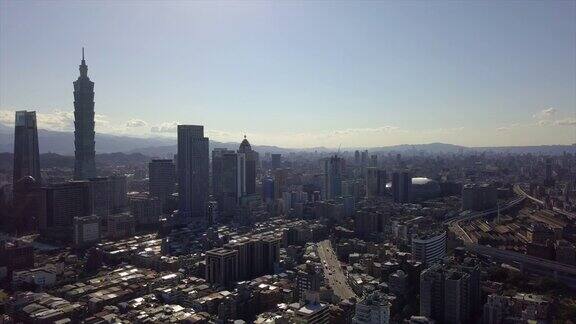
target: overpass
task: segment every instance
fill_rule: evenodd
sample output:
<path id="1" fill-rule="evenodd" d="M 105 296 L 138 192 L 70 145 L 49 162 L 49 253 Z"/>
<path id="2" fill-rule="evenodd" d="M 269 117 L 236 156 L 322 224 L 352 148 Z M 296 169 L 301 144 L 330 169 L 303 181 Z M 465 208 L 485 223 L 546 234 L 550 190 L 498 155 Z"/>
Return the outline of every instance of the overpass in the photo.
<path id="1" fill-rule="evenodd" d="M 480 245 L 472 243 L 465 243 L 464 246 L 468 251 L 488 256 L 505 263 L 515 263 L 524 272 L 536 274 L 554 278 L 560 280 L 572 288 L 576 288 L 576 266 L 565 264 L 550 260 L 540 258 L 508 250 L 502 250 L 487 246 Z"/>
<path id="2" fill-rule="evenodd" d="M 520 204 L 524 201 L 526 197 L 520 196 L 508 202 L 503 206 L 498 207 L 490 209 L 483 211 L 472 213 L 461 216 L 445 221 L 444 224 L 449 226 L 453 231 L 467 243 L 473 243 L 473 241 L 467 232 L 461 227 L 460 223 L 464 221 L 469 221 L 475 219 L 493 214 L 498 212 L 498 208 L 501 212 L 515 207 Z"/>
<path id="3" fill-rule="evenodd" d="M 532 196 L 528 195 L 525 191 L 520 185 L 516 184 L 515 186 L 514 184 L 514 189 L 515 193 L 532 201 L 538 204 L 543 206 L 545 205 L 544 201 L 538 199 Z M 576 213 L 565 211 L 556 207 L 553 207 L 553 211 L 560 214 L 565 216 L 569 219 L 572 220 L 576 220 Z"/>

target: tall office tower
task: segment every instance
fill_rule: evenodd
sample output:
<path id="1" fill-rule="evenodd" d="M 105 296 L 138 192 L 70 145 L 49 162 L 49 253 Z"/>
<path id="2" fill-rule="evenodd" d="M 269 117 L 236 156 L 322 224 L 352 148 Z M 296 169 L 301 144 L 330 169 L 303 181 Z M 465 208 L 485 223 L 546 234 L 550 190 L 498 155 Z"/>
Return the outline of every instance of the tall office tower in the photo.
<path id="1" fill-rule="evenodd" d="M 495 187 L 488 184 L 467 184 L 462 187 L 462 209 L 467 210 L 471 210 L 480 211 L 489 209 L 497 207 L 497 190 Z"/>
<path id="2" fill-rule="evenodd" d="M 420 309 L 419 314 L 438 321 L 442 321 L 444 316 L 444 274 L 442 270 L 442 265 L 436 264 L 431 267 L 423 271 L 420 275 Z"/>
<path id="3" fill-rule="evenodd" d="M 111 194 L 111 184 L 108 178 L 104 177 L 97 178 L 93 178 L 89 179 L 90 190 L 92 198 L 93 208 L 93 214 L 100 216 L 108 216 L 112 209 Z"/>
<path id="4" fill-rule="evenodd" d="M 290 169 L 286 168 L 280 168 L 273 171 L 274 181 L 274 199 L 278 199 L 282 198 L 282 193 L 287 189 L 287 185 L 288 177 Z"/>
<path id="5" fill-rule="evenodd" d="M 546 185 L 551 185 L 553 182 L 553 168 L 552 159 L 550 158 L 546 158 L 545 163 L 545 181 Z"/>
<path id="6" fill-rule="evenodd" d="M 119 213 L 125 211 L 128 205 L 127 196 L 127 177 L 123 175 L 113 175 L 108 178 L 111 188 L 110 194 L 111 194 L 110 202 L 111 212 L 112 214 Z"/>
<path id="7" fill-rule="evenodd" d="M 258 153 L 252 150 L 251 146 L 245 136 L 239 147 L 238 153 L 244 153 L 246 161 L 245 163 L 246 181 L 246 194 L 251 195 L 256 193 L 256 168 L 258 161 Z"/>
<path id="8" fill-rule="evenodd" d="M 326 200 L 334 199 L 341 196 L 342 192 L 342 177 L 344 166 L 343 159 L 337 156 L 333 156 L 324 160 L 324 192 Z"/>
<path id="9" fill-rule="evenodd" d="M 74 97 L 75 153 L 74 178 L 75 180 L 92 178 L 96 176 L 95 161 L 95 142 L 94 119 L 94 82 L 91 82 L 87 74 L 88 68 L 85 62 L 84 55 L 84 49 L 82 49 L 82 60 L 79 68 L 80 72 L 80 76 L 74 83 Z"/>
<path id="10" fill-rule="evenodd" d="M 422 262 L 428 265 L 441 260 L 446 255 L 447 239 L 446 231 L 443 230 L 438 232 L 432 232 L 419 235 L 414 235 L 412 238 L 412 256 L 414 260 Z"/>
<path id="11" fill-rule="evenodd" d="M 271 162 L 272 170 L 275 170 L 281 167 L 281 154 L 272 154 L 271 157 Z"/>
<path id="12" fill-rule="evenodd" d="M 42 208 L 43 194 L 39 182 L 35 180 L 32 176 L 26 176 L 15 182 L 13 186 L 14 201 L 12 214 L 7 215 L 6 223 L 11 229 L 15 230 L 19 233 L 25 233 L 36 232 L 38 229 L 39 221 L 38 216 Z"/>
<path id="13" fill-rule="evenodd" d="M 211 284 L 216 284 L 225 287 L 230 287 L 238 278 L 239 271 L 238 264 L 238 251 L 232 249 L 220 248 L 214 249 L 206 252 L 206 281 Z"/>
<path id="14" fill-rule="evenodd" d="M 313 263 L 306 263 L 298 266 L 294 269 L 296 272 L 295 282 L 296 288 L 296 298 L 303 300 L 309 290 L 319 292 L 323 282 L 322 269 L 318 266 Z"/>
<path id="15" fill-rule="evenodd" d="M 72 181 L 72 182 L 50 185 L 43 188 L 43 202 L 40 215 L 40 231 L 43 235 L 54 238 L 67 240 L 71 240 L 73 236 L 73 219 L 77 217 L 92 215 L 93 211 L 93 207 L 92 196 L 90 192 L 90 183 L 87 181 Z"/>
<path id="16" fill-rule="evenodd" d="M 129 208 L 130 212 L 134 217 L 138 226 L 148 227 L 157 226 L 159 222 L 160 215 L 162 214 L 162 205 L 160 199 L 156 197 L 152 197 L 145 193 L 138 193 L 136 194 L 131 194 L 129 197 Z"/>
<path id="17" fill-rule="evenodd" d="M 369 151 L 365 150 L 361 152 L 361 166 L 365 167 L 368 166 L 368 152 Z"/>
<path id="18" fill-rule="evenodd" d="M 378 196 L 384 196 L 386 193 L 387 174 L 386 170 L 381 169 L 377 171 L 377 192 Z"/>
<path id="19" fill-rule="evenodd" d="M 151 197 L 155 197 L 160 200 L 162 208 L 164 209 L 167 199 L 175 192 L 176 174 L 175 166 L 172 160 L 168 159 L 155 159 L 148 163 L 149 173 L 149 192 Z"/>
<path id="20" fill-rule="evenodd" d="M 394 172 L 392 178 L 392 190 L 393 194 L 394 202 L 399 203 L 406 203 L 410 202 L 411 197 L 411 186 L 412 182 L 410 174 L 407 172 Z"/>
<path id="21" fill-rule="evenodd" d="M 15 126 L 14 151 L 13 184 L 14 184 L 25 176 L 32 176 L 39 184 L 41 181 L 39 154 L 38 139 L 36 117 L 36 111 L 17 111 L 15 114 Z"/>
<path id="22" fill-rule="evenodd" d="M 370 157 L 370 161 L 369 166 L 372 167 L 377 167 L 378 165 L 378 156 L 376 155 L 371 155 Z"/>
<path id="23" fill-rule="evenodd" d="M 465 323 L 471 320 L 473 314 L 479 311 L 480 290 L 479 271 L 479 266 L 462 266 L 444 265 L 436 264 L 422 272 L 420 276 L 420 315 L 436 320 L 438 322 L 452 324 Z"/>
<path id="24" fill-rule="evenodd" d="M 282 238 L 278 236 L 269 235 L 260 238 L 259 242 L 261 249 L 261 253 L 262 271 L 267 274 L 271 274 L 275 272 L 274 271 L 275 266 L 279 263 L 280 259 L 280 248 L 282 244 Z"/>
<path id="25" fill-rule="evenodd" d="M 359 166 L 360 164 L 360 153 L 357 149 L 354 154 L 354 161 L 356 166 Z"/>
<path id="26" fill-rule="evenodd" d="M 223 204 L 223 212 L 225 216 L 233 216 L 239 203 L 240 197 L 244 196 L 246 191 L 246 183 L 245 179 L 246 175 L 245 164 L 245 155 L 242 153 L 236 153 L 232 151 L 226 151 L 222 157 L 222 182 Z"/>
<path id="27" fill-rule="evenodd" d="M 391 304 L 388 296 L 378 291 L 375 291 L 363 297 L 356 305 L 355 315 L 351 321 L 355 324 L 385 324 L 389 323 L 390 317 L 390 312 Z"/>
<path id="28" fill-rule="evenodd" d="M 274 201 L 275 197 L 275 182 L 273 178 L 268 177 L 262 180 L 262 195 L 263 199 L 266 203 L 270 203 Z"/>
<path id="29" fill-rule="evenodd" d="M 221 213 L 223 210 L 223 197 L 224 199 L 223 190 L 223 171 L 224 173 L 223 164 L 223 157 L 225 153 L 234 153 L 233 151 L 223 148 L 216 148 L 212 150 L 211 173 L 211 192 L 214 198 L 218 204 L 218 208 Z"/>
<path id="30" fill-rule="evenodd" d="M 193 221 L 197 223 L 198 221 L 202 222 L 205 215 L 208 197 L 209 183 L 209 139 L 204 136 L 203 126 L 189 125 L 178 125 L 178 174 L 179 212 L 180 220 L 184 222 Z"/>
<path id="31" fill-rule="evenodd" d="M 378 174 L 379 170 L 375 167 L 369 167 L 367 168 L 366 169 L 366 175 L 365 179 L 366 187 L 366 197 L 374 197 L 378 195 Z"/>

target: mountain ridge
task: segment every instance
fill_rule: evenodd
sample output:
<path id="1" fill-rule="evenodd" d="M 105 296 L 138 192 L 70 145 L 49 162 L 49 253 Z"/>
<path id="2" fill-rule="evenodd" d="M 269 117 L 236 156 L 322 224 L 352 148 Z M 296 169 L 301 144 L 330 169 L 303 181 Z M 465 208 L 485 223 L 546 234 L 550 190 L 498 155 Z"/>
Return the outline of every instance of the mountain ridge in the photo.
<path id="1" fill-rule="evenodd" d="M 551 154 L 555 155 L 561 154 L 565 151 L 576 152 L 576 144 L 568 145 L 505 146 L 483 147 L 469 147 L 452 144 L 435 142 L 422 144 L 401 144 L 389 146 L 381 146 L 368 148 L 352 147 L 340 149 L 340 151 L 369 150 L 373 152 L 396 152 L 417 153 L 421 152 L 434 153 L 486 152 L 501 153 L 516 153 Z M 151 157 L 172 157 L 177 151 L 176 138 L 155 137 L 145 138 L 130 136 L 97 133 L 96 144 L 96 150 L 98 154 L 122 152 L 128 154 L 138 153 Z M 56 153 L 60 155 L 74 155 L 74 137 L 72 132 L 38 129 L 40 153 Z M 335 148 L 320 147 L 306 148 L 284 148 L 276 146 L 252 144 L 252 148 L 261 153 L 269 152 L 274 153 L 309 152 L 329 153 L 339 150 Z M 14 139 L 13 128 L 0 123 L 0 152 L 13 152 Z M 210 151 L 214 148 L 223 148 L 235 150 L 239 147 L 240 143 L 232 142 L 221 142 L 210 140 Z"/>

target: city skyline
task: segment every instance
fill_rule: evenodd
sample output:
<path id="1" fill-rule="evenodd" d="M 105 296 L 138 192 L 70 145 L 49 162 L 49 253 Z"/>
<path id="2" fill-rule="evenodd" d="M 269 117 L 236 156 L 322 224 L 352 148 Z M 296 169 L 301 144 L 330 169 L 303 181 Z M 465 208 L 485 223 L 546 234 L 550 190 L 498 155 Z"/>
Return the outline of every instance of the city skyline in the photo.
<path id="1" fill-rule="evenodd" d="M 222 6 L 203 2 L 173 6 L 151 4 L 133 9 L 130 5 L 110 3 L 45 6 L 41 3 L 3 3 L 0 60 L 0 123 L 12 127 L 15 110 L 36 110 L 39 129 L 73 131 L 73 101 L 69 91 L 81 47 L 86 45 L 86 58 L 90 61 L 92 78 L 96 83 L 96 132 L 141 137 L 176 137 L 176 124 L 205 124 L 208 137 L 221 142 L 239 142 L 245 133 L 255 145 L 275 145 L 288 148 L 331 147 L 371 147 L 439 142 L 468 146 L 494 146 L 572 144 L 576 142 L 576 52 L 574 2 L 465 4 L 380 3 L 361 6 L 337 4 L 300 3 L 296 5 L 247 2 L 243 5 Z M 163 20 L 173 16 L 166 26 L 147 26 L 146 21 L 155 16 Z M 67 42 L 56 44 L 45 39 L 64 37 Z M 482 25 L 489 14 L 494 26 Z M 125 14 L 133 19 L 124 21 L 119 16 Z M 38 33 L 39 23 L 48 26 Z M 218 24 L 224 21 L 230 23 L 231 28 Z M 64 14 L 71 19 L 58 19 Z"/>

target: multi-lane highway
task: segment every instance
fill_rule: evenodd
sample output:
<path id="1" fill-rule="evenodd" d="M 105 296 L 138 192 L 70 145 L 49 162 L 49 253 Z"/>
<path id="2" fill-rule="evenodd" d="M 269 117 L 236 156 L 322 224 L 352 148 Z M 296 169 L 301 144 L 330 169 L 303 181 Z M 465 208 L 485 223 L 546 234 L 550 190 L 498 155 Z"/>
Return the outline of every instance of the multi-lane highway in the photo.
<path id="1" fill-rule="evenodd" d="M 445 224 L 449 226 L 456 234 L 464 240 L 464 245 L 467 250 L 494 258 L 503 262 L 513 263 L 518 265 L 525 271 L 547 276 L 552 276 L 560 279 L 571 287 L 576 287 L 576 267 L 524 254 L 506 250 L 502 250 L 488 246 L 477 245 L 461 226 L 461 222 L 471 220 L 498 212 L 497 208 L 475 213 L 466 214 L 446 221 Z M 515 185 L 514 190 L 518 197 L 500 207 L 500 211 L 515 207 L 526 199 L 529 199 L 539 204 L 544 204 L 542 201 L 528 195 L 519 185 Z M 556 207 L 555 211 L 569 217 L 576 217 L 573 213 L 559 210 Z"/>
<path id="2" fill-rule="evenodd" d="M 342 299 L 347 299 L 352 297 L 356 297 L 356 295 L 349 285 L 346 277 L 341 268 L 340 263 L 336 256 L 329 240 L 325 240 L 317 243 L 317 251 L 322 263 L 325 276 L 330 286 L 333 290 L 335 295 L 336 295 Z"/>
<path id="3" fill-rule="evenodd" d="M 448 220 L 444 222 L 446 226 L 447 225 L 460 237 L 467 243 L 473 243 L 472 239 L 466 231 L 462 228 L 460 224 L 464 221 L 468 221 L 485 216 L 492 214 L 497 213 L 499 208 L 501 212 L 505 211 L 516 206 L 524 201 L 525 197 L 521 196 L 514 199 L 508 202 L 503 206 L 498 207 L 483 211 L 466 214 Z"/>
<path id="4" fill-rule="evenodd" d="M 515 193 L 521 196 L 531 200 L 541 205 L 545 205 L 543 201 L 535 198 L 535 197 L 529 195 L 521 186 L 517 184 L 514 188 Z M 567 212 L 567 211 L 560 209 L 556 207 L 553 207 L 553 211 L 557 213 L 561 214 L 567 217 L 572 220 L 576 220 L 576 213 Z"/>
<path id="5" fill-rule="evenodd" d="M 477 244 L 465 243 L 465 248 L 472 252 L 484 255 L 489 256 L 502 262 L 518 264 L 523 271 L 524 271 L 541 275 L 554 277 L 560 279 L 565 283 L 571 287 L 576 287 L 576 266 L 565 264 L 550 260 L 540 258 L 508 250 L 502 250 L 488 246 L 479 245 Z"/>

